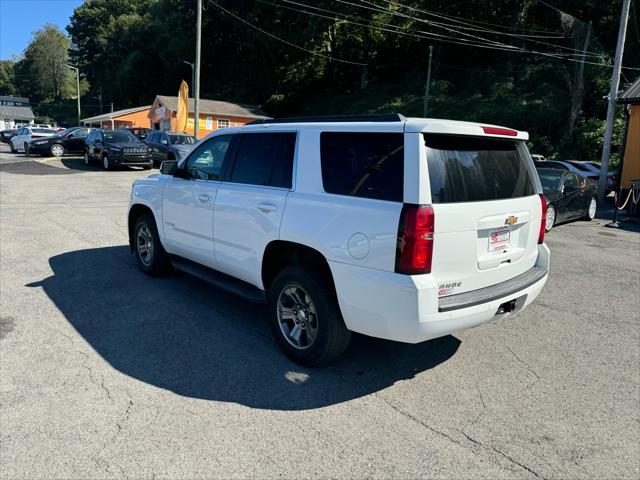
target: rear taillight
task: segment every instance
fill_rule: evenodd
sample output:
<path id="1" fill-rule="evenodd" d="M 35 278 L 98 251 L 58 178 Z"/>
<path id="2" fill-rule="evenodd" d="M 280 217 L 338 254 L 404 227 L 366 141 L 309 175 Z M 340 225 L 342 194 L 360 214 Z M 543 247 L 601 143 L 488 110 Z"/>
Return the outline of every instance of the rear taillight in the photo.
<path id="1" fill-rule="evenodd" d="M 430 273 L 432 261 L 434 234 L 434 209 L 429 205 L 404 204 L 401 214 L 398 232 L 395 273 L 414 275 Z"/>
<path id="2" fill-rule="evenodd" d="M 518 132 L 514 130 L 510 129 L 494 127 L 482 127 L 484 134 L 500 135 L 513 136 L 517 136 Z"/>
<path id="3" fill-rule="evenodd" d="M 543 244 L 544 240 L 546 221 L 547 203 L 546 199 L 544 195 L 540 194 L 541 206 L 541 220 L 538 239 L 538 244 Z"/>

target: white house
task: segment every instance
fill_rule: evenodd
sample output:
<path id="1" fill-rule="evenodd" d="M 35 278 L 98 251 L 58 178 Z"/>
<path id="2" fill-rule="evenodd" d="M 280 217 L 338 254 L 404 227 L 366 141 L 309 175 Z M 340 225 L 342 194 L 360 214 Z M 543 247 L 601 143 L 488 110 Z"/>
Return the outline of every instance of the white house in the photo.
<path id="1" fill-rule="evenodd" d="M 13 128 L 18 124 L 34 123 L 35 118 L 29 103 L 29 99 L 21 97 L 0 96 L 0 130 L 9 129 Z"/>

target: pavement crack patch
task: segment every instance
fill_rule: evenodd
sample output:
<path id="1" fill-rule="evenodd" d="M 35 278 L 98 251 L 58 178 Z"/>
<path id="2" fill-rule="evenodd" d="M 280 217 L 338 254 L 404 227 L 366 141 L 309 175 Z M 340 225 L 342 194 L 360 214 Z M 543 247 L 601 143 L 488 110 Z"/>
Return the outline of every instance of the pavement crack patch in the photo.
<path id="1" fill-rule="evenodd" d="M 503 343 L 505 347 L 520 364 L 536 378 L 532 383 L 527 386 L 527 388 L 531 388 L 540 380 L 540 376 L 530 365 L 530 364 L 525 361 L 516 354 L 507 344 Z"/>
<path id="2" fill-rule="evenodd" d="M 486 408 L 486 404 L 482 393 L 477 383 L 474 383 L 476 389 L 478 393 L 479 399 L 482 405 L 482 408 L 475 418 L 469 425 L 469 427 L 475 425 L 479 420 L 485 412 Z"/>
<path id="3" fill-rule="evenodd" d="M 547 480 L 541 475 L 535 471 L 531 468 L 515 459 L 497 448 L 490 445 L 487 445 L 475 439 L 463 431 L 460 432 L 465 436 L 465 438 L 479 447 L 494 452 L 510 462 L 511 463 L 525 470 L 533 475 L 537 478 L 544 480 Z"/>
<path id="4" fill-rule="evenodd" d="M 91 382 L 97 386 L 99 386 L 106 394 L 109 399 L 113 404 L 114 400 L 109 389 L 105 386 L 104 377 L 101 377 L 101 380 L 98 382 L 94 376 L 94 374 L 92 368 L 84 364 L 81 366 L 84 368 L 88 371 Z"/>

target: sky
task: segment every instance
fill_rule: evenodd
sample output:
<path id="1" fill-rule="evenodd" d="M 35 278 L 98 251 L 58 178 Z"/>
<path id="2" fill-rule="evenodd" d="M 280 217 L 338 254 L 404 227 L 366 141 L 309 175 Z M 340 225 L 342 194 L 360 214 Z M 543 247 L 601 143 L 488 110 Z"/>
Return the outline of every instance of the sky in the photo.
<path id="1" fill-rule="evenodd" d="M 57 25 L 64 31 L 75 8 L 83 3 L 83 0 L 0 0 L 0 60 L 11 59 L 13 55 L 20 55 L 32 39 L 32 33 L 40 28 L 46 23 L 51 23 Z"/>

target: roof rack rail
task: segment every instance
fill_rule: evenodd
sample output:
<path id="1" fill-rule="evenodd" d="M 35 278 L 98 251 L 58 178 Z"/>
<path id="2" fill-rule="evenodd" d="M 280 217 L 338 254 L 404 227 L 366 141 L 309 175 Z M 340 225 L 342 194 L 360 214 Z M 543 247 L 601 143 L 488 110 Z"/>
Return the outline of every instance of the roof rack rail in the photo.
<path id="1" fill-rule="evenodd" d="M 287 117 L 271 119 L 258 119 L 247 124 L 247 125 L 264 124 L 293 123 L 332 123 L 355 122 L 401 122 L 407 120 L 404 116 L 398 113 L 390 113 L 388 114 L 373 114 L 351 115 L 333 115 L 311 116 L 307 116 Z"/>

